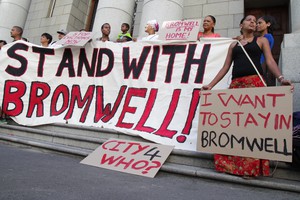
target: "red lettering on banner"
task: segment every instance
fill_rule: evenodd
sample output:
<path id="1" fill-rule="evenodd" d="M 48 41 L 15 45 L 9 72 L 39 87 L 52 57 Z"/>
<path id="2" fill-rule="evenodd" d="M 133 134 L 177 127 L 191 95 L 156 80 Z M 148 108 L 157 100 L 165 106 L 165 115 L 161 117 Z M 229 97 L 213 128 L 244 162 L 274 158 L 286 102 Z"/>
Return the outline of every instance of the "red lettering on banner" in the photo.
<path id="1" fill-rule="evenodd" d="M 5 87 L 3 106 L 3 111 L 9 112 L 10 116 L 15 116 L 23 112 L 24 106 L 23 100 L 27 88 L 31 88 L 28 92 L 29 98 L 28 108 L 26 118 L 41 117 L 45 115 L 45 109 L 49 109 L 51 116 L 58 116 L 64 114 L 63 119 L 68 119 L 72 118 L 74 113 L 81 109 L 78 121 L 84 123 L 86 120 L 91 108 L 95 108 L 94 113 L 94 124 L 101 120 L 107 122 L 114 117 L 116 113 L 120 114 L 115 126 L 127 129 L 131 129 L 141 131 L 168 138 L 172 138 L 180 131 L 170 129 L 169 127 L 173 119 L 177 109 L 181 93 L 181 89 L 175 89 L 172 96 L 167 110 L 163 119 L 161 118 L 157 127 L 150 127 L 145 124 L 150 118 L 152 110 L 155 105 L 159 89 L 150 89 L 148 98 L 145 98 L 148 92 L 148 88 L 129 88 L 127 91 L 127 86 L 121 86 L 119 93 L 113 106 L 108 102 L 104 107 L 104 90 L 102 86 L 89 85 L 87 89 L 83 91 L 79 85 L 73 85 L 71 91 L 68 85 L 60 85 L 52 91 L 48 83 L 40 82 L 32 82 L 29 87 L 25 83 L 18 81 L 6 81 Z M 179 143 L 184 143 L 191 131 L 193 119 L 194 119 L 199 101 L 199 89 L 195 89 L 191 96 L 191 100 L 186 117 L 184 126 L 180 135 L 176 138 Z M 136 114 L 137 107 L 129 105 L 136 102 L 134 97 L 141 98 L 141 101 L 145 102 L 144 110 L 140 110 L 139 114 Z M 135 122 L 129 122 L 130 116 L 126 117 L 126 114 L 138 115 L 141 118 Z M 118 107 L 124 102 L 122 110 Z M 14 110 L 10 108 L 14 106 Z"/>
<path id="2" fill-rule="evenodd" d="M 104 96 L 103 87 L 101 86 L 97 86 L 96 89 L 96 105 L 94 121 L 96 124 L 100 119 L 104 122 L 108 122 L 114 116 L 118 109 L 125 93 L 127 86 L 122 86 L 119 91 L 117 98 L 112 108 L 111 107 L 111 103 L 106 104 L 104 108 Z"/>
<path id="3" fill-rule="evenodd" d="M 26 117 L 31 118 L 35 107 L 36 107 L 36 115 L 37 117 L 41 117 L 44 116 L 44 105 L 43 101 L 49 96 L 50 92 L 50 86 L 46 83 L 37 82 L 33 82 L 31 86 L 31 89 L 29 102 L 28 111 Z"/>
<path id="4" fill-rule="evenodd" d="M 26 92 L 26 84 L 20 81 L 13 81 L 7 80 L 6 82 L 5 80 L 4 93 L 3 98 L 2 111 L 6 113 L 7 115 L 12 116 L 16 116 L 22 113 L 24 108 L 24 104 L 21 98 L 23 97 Z M 8 110 L 9 106 L 9 104 L 13 104 L 14 106 L 15 107 L 10 110 Z"/>
<path id="5" fill-rule="evenodd" d="M 169 107 L 169 108 L 165 117 L 163 121 L 161 126 L 160 127 L 154 134 L 157 135 L 164 137 L 173 138 L 173 136 L 178 132 L 175 130 L 169 130 L 167 129 L 173 118 L 175 113 L 175 111 L 177 107 L 181 91 L 180 89 L 176 89 L 178 90 L 174 90 L 171 101 Z"/>
<path id="6" fill-rule="evenodd" d="M 50 116 L 57 116 L 64 112 L 67 108 L 68 110 L 69 96 L 70 96 L 69 89 L 66 85 L 59 85 L 55 90 L 53 93 L 53 95 L 51 100 L 52 104 L 51 102 L 50 112 Z M 57 109 L 57 106 L 58 102 L 62 102 L 61 108 L 59 109 Z M 59 97 L 61 96 L 62 97 L 62 101 L 59 101 Z"/>
<path id="7" fill-rule="evenodd" d="M 125 99 L 124 105 L 120 116 L 118 121 L 116 125 L 117 127 L 126 128 L 132 128 L 134 124 L 133 123 L 129 123 L 123 122 L 124 118 L 125 118 L 125 114 L 128 113 L 134 114 L 136 111 L 136 107 L 130 107 L 129 105 L 132 98 L 133 97 L 140 97 L 145 98 L 145 97 L 147 90 L 148 89 L 142 88 L 141 89 L 135 88 L 129 88 L 126 96 Z"/>
<path id="8" fill-rule="evenodd" d="M 148 100 L 146 104 L 145 110 L 144 111 L 142 115 L 135 128 L 133 129 L 136 130 L 150 133 L 154 131 L 155 131 L 155 129 L 151 127 L 147 126 L 149 127 L 144 126 L 144 125 L 149 117 L 150 114 L 154 105 L 156 98 L 158 90 L 159 89 L 151 89 Z"/>
<path id="9" fill-rule="evenodd" d="M 73 85 L 72 89 L 72 93 L 70 102 L 69 109 L 65 117 L 65 119 L 70 119 L 72 116 L 74 111 L 75 103 L 76 101 L 79 108 L 83 108 L 84 106 L 84 109 L 82 113 L 80 118 L 80 122 L 85 122 L 91 103 L 92 102 L 94 93 L 95 87 L 94 85 L 89 86 L 83 99 L 81 96 L 80 87 L 79 85 Z"/>
<path id="10" fill-rule="evenodd" d="M 199 93 L 200 90 L 198 89 L 194 89 L 192 96 L 191 102 L 189 108 L 189 110 L 185 124 L 185 125 L 182 131 L 182 134 L 185 134 L 177 137 L 177 141 L 180 143 L 184 143 L 186 140 L 188 134 L 189 136 L 192 127 L 192 123 L 196 113 L 197 107 L 199 103 L 200 98 Z"/>

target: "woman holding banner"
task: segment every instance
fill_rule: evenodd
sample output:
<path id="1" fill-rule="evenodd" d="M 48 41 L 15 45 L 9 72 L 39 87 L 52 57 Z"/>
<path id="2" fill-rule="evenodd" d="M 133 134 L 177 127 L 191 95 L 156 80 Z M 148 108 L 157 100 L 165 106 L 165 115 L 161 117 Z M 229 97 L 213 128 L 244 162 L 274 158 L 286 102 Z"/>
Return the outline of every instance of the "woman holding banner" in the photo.
<path id="1" fill-rule="evenodd" d="M 209 84 L 202 87 L 203 90 L 210 90 L 225 76 L 233 63 L 232 76 L 232 80 L 229 88 L 232 89 L 237 88 L 258 87 L 262 87 L 266 86 L 265 82 L 262 77 L 263 71 L 260 61 L 261 53 L 263 53 L 266 59 L 266 63 L 269 70 L 277 79 L 281 85 L 291 85 L 291 91 L 293 91 L 293 87 L 292 83 L 284 78 L 272 56 L 269 43 L 267 39 L 263 37 L 255 37 L 254 33 L 256 30 L 256 16 L 248 15 L 241 20 L 240 24 L 241 32 L 243 36 L 242 40 L 238 42 L 234 42 L 230 45 L 225 62 L 222 68 L 215 77 Z M 245 157 L 221 155 L 217 154 L 214 157 L 216 171 L 224 172 L 245 177 L 257 176 L 261 175 L 265 176 L 269 176 L 270 172 L 269 164 L 269 160 L 265 160 Z"/>

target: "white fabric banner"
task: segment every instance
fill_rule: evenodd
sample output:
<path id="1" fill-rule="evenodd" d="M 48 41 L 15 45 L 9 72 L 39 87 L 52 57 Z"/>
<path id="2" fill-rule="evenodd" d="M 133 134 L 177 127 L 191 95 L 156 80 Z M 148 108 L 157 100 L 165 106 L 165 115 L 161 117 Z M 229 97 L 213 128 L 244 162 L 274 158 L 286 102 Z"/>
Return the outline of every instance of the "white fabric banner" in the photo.
<path id="1" fill-rule="evenodd" d="M 196 150 L 197 138 L 197 130 L 199 111 L 199 91 L 202 85 L 211 81 L 223 65 L 227 54 L 228 48 L 233 40 L 226 38 L 218 38 L 197 42 L 162 42 L 164 41 L 118 43 L 94 41 L 87 44 L 83 47 L 64 47 L 56 49 L 44 48 L 22 41 L 11 43 L 3 47 L 0 52 L 1 79 L 0 90 L 2 110 L 19 124 L 31 126 L 58 122 L 81 125 L 109 128 L 128 134 L 134 134 L 157 143 L 171 145 L 178 149 Z M 215 88 L 227 88 L 231 78 L 226 76 Z"/>

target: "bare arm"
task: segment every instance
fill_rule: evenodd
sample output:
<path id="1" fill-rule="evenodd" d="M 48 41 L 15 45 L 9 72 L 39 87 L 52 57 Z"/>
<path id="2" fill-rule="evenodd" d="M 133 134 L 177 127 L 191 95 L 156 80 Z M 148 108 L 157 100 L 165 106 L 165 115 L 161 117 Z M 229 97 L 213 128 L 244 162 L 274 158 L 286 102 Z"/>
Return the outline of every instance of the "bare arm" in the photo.
<path id="1" fill-rule="evenodd" d="M 211 90 L 227 73 L 230 68 L 230 67 L 232 63 L 232 52 L 234 45 L 235 47 L 236 42 L 235 42 L 231 44 L 228 50 L 227 56 L 223 66 L 215 77 L 208 85 L 205 85 L 201 88 L 204 90 Z"/>
<path id="2" fill-rule="evenodd" d="M 281 84 L 282 85 L 292 85 L 291 81 L 289 80 L 284 79 L 284 78 L 279 69 L 279 68 L 272 55 L 268 40 L 266 38 L 262 37 L 261 36 L 258 40 L 258 44 L 260 45 L 266 59 L 266 63 L 267 67 L 271 72 L 277 79 Z"/>

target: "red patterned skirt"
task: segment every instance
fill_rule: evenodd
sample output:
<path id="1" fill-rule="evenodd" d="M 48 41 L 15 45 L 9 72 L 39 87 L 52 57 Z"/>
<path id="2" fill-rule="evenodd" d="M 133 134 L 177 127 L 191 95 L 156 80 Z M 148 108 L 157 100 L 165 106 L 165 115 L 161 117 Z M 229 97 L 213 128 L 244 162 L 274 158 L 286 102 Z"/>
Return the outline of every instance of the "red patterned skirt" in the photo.
<path id="1" fill-rule="evenodd" d="M 214 159 L 215 167 L 217 171 L 242 176 L 269 176 L 270 174 L 269 160 L 258 159 L 245 157 L 235 156 L 231 156 L 218 154 L 214 154 Z M 229 89 L 239 88 L 260 87 L 264 87 L 263 83 L 260 79 L 258 75 L 251 75 L 253 76 L 249 76 L 233 79 L 230 85 Z"/>

